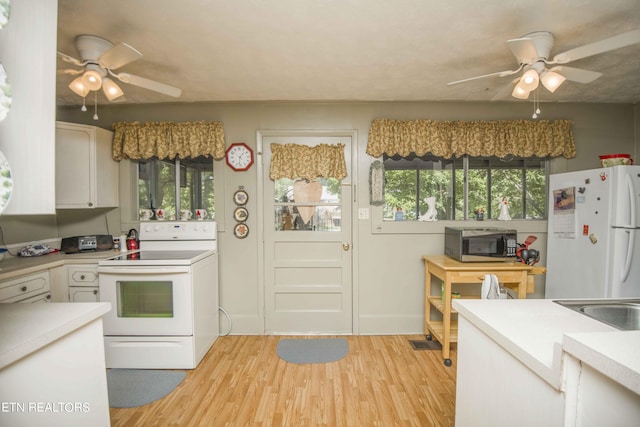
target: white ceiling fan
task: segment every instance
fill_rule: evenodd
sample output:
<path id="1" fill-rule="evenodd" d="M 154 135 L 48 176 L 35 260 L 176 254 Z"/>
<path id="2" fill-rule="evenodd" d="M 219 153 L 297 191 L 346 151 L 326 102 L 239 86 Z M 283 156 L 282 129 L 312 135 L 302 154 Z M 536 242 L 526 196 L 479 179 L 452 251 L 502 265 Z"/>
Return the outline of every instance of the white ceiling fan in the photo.
<path id="1" fill-rule="evenodd" d="M 600 77 L 603 73 L 563 65 L 576 60 L 607 52 L 640 42 L 640 29 L 637 29 L 566 51 L 550 57 L 554 42 L 553 35 L 549 32 L 544 31 L 529 33 L 522 37 L 506 41 L 508 46 L 518 61 L 518 67 L 514 70 L 508 70 L 469 78 L 448 83 L 448 85 L 453 85 L 479 79 L 496 76 L 501 77 L 513 75 L 524 70 L 523 75 L 513 80 L 492 99 L 502 99 L 510 90 L 512 96 L 521 99 L 528 99 L 531 92 L 538 88 L 540 81 L 546 89 L 552 93 L 566 80 L 587 84 Z"/>
<path id="2" fill-rule="evenodd" d="M 79 69 L 71 69 L 59 70 L 60 73 L 76 75 L 82 74 L 73 80 L 69 86 L 72 91 L 84 98 L 91 91 L 97 91 L 101 88 L 109 101 L 120 100 L 124 93 L 120 87 L 111 79 L 112 77 L 122 82 L 174 97 L 179 97 L 182 89 L 142 77 L 123 72 L 116 73 L 116 70 L 130 63 L 139 59 L 143 56 L 138 50 L 125 43 L 114 44 L 100 37 L 92 35 L 78 35 L 75 40 L 80 59 L 58 52 L 61 59 L 76 66 L 83 67 Z"/>

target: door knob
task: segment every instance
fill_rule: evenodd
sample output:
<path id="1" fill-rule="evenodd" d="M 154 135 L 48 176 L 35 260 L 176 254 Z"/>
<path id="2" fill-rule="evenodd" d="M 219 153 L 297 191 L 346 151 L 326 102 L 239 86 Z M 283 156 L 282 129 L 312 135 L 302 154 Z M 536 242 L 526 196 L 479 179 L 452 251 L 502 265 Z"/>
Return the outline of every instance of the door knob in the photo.
<path id="1" fill-rule="evenodd" d="M 350 248 L 350 247 L 349 243 L 343 243 L 342 246 L 344 251 L 348 251 Z"/>

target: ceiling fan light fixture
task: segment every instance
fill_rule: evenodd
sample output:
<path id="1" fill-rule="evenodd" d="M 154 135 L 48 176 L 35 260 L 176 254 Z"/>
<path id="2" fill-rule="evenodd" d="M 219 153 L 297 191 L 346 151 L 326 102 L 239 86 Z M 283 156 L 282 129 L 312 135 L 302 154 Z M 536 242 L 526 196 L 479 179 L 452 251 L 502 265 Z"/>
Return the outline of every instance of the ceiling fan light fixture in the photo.
<path id="1" fill-rule="evenodd" d="M 105 77 L 102 82 L 102 88 L 105 95 L 109 101 L 111 101 L 124 95 L 123 91 L 121 89 L 114 81 L 107 77 Z"/>
<path id="2" fill-rule="evenodd" d="M 534 69 L 528 69 L 523 75 L 521 79 L 519 84 L 522 83 L 524 88 L 526 88 L 529 92 L 537 88 L 539 83 L 539 77 L 538 72 Z"/>
<path id="3" fill-rule="evenodd" d="M 566 79 L 563 75 L 552 71 L 544 70 L 541 75 L 541 80 L 543 85 L 549 92 L 553 93 Z"/>
<path id="4" fill-rule="evenodd" d="M 88 89 L 92 91 L 99 90 L 102 85 L 102 77 L 99 72 L 95 70 L 89 69 L 83 74 L 82 78 L 83 82 Z"/>
<path id="5" fill-rule="evenodd" d="M 512 94 L 512 96 L 516 98 L 525 100 L 528 99 L 530 92 L 523 83 L 522 79 L 514 88 Z"/>
<path id="6" fill-rule="evenodd" d="M 83 80 L 83 76 L 80 76 L 75 79 L 69 84 L 69 87 L 73 92 L 82 97 L 84 97 L 88 94 L 90 90 L 85 85 Z"/>

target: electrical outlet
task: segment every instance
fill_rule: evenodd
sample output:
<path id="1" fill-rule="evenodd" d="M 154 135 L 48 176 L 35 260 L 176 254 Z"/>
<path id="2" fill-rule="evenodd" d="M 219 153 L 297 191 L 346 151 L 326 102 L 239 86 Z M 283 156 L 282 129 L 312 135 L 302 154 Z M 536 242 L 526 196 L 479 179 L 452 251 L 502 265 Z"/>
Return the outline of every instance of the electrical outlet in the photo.
<path id="1" fill-rule="evenodd" d="M 361 220 L 369 219 L 369 208 L 359 208 L 358 211 L 358 219 L 363 219 Z"/>

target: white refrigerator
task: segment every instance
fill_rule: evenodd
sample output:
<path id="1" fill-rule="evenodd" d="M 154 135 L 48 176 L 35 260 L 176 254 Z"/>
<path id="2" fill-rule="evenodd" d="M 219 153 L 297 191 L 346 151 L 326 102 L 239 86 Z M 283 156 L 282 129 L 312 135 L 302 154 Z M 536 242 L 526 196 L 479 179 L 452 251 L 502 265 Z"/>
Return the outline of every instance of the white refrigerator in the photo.
<path id="1" fill-rule="evenodd" d="M 613 167 L 557 174 L 550 176 L 545 297 L 554 299 L 571 298 L 611 298 L 640 297 L 640 166 L 617 166 Z"/>

